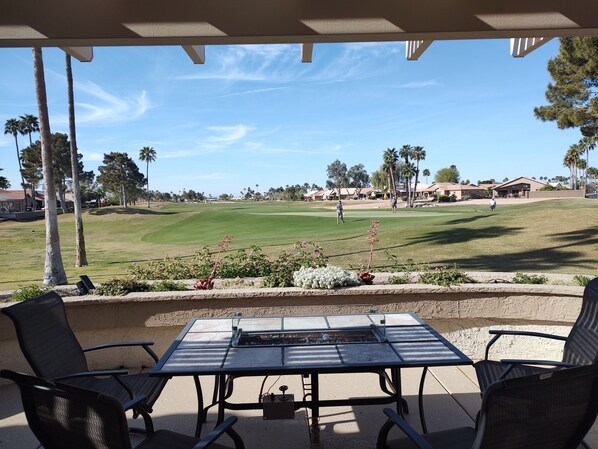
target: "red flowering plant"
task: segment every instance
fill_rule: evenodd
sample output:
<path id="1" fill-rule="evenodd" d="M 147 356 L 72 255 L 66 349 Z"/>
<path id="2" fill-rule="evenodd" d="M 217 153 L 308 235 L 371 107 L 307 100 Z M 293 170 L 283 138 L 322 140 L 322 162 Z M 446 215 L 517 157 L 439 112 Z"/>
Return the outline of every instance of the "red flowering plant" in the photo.
<path id="1" fill-rule="evenodd" d="M 359 277 L 365 284 L 370 285 L 373 283 L 374 275 L 370 273 L 371 266 L 374 252 L 374 245 L 379 241 L 377 238 L 378 228 L 380 224 L 380 220 L 373 220 L 368 233 L 368 242 L 370 247 L 367 264 L 366 268 L 359 273 L 358 274 Z"/>
<path id="2" fill-rule="evenodd" d="M 225 235 L 219 245 L 219 250 L 213 263 L 212 269 L 210 273 L 207 278 L 199 279 L 194 286 L 195 289 L 204 290 L 209 290 L 213 289 L 214 285 L 213 279 L 217 272 L 217 271 L 221 264 L 228 245 L 232 239 L 232 235 Z"/>

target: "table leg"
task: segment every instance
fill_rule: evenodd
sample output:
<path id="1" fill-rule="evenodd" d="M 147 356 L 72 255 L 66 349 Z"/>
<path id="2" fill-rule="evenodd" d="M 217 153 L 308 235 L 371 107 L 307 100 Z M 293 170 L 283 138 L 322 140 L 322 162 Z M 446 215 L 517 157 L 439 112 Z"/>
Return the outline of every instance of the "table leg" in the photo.
<path id="1" fill-rule="evenodd" d="M 218 388 L 218 416 L 216 426 L 224 421 L 224 413 L 226 397 L 226 375 L 222 374 L 217 376 Z"/>
<path id="2" fill-rule="evenodd" d="M 311 394 L 312 398 L 312 421 L 311 423 L 312 427 L 318 427 L 319 423 L 319 376 L 316 372 L 311 374 L 312 382 L 311 380 L 312 386 L 312 390 Z"/>
<path id="3" fill-rule="evenodd" d="M 419 404 L 419 408 L 421 427 L 424 434 L 427 433 L 427 427 L 425 419 L 424 411 L 423 398 L 423 394 L 425 378 L 428 370 L 428 368 L 424 366 L 420 382 L 418 398 Z"/>
<path id="4" fill-rule="evenodd" d="M 195 375 L 193 376 L 196 389 L 198 405 L 198 409 L 196 426 L 195 437 L 200 439 L 202 428 L 202 423 L 205 422 L 205 416 L 203 406 L 203 395 L 200 381 L 199 376 Z"/>

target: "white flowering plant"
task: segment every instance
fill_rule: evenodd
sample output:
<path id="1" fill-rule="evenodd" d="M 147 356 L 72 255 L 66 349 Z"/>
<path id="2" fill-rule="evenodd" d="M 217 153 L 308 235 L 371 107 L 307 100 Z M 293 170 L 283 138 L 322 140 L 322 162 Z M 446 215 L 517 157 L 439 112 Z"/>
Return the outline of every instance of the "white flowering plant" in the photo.
<path id="1" fill-rule="evenodd" d="M 308 267 L 302 267 L 293 273 L 293 282 L 295 286 L 303 288 L 314 289 L 331 289 L 339 287 L 359 286 L 363 283 L 356 274 L 335 266 L 330 265 L 325 267 L 312 268 Z"/>

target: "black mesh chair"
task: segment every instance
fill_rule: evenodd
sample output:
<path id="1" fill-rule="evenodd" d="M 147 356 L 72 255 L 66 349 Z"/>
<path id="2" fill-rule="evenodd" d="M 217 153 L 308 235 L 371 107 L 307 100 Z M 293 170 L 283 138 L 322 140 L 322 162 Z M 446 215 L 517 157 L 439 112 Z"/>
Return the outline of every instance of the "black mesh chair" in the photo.
<path id="1" fill-rule="evenodd" d="M 489 386 L 483 398 L 477 429 L 467 427 L 420 435 L 402 418 L 394 411 L 388 408 L 383 411 L 389 418 L 379 432 L 376 449 L 576 449 L 581 446 L 588 448 L 582 440 L 592 426 L 598 413 L 598 365 L 593 365 L 567 369 L 500 381 Z M 395 440 L 387 441 L 389 432 L 396 425 L 408 437 Z"/>
<path id="2" fill-rule="evenodd" d="M 123 405 L 113 397 L 100 393 L 17 373 L 7 370 L 1 370 L 0 377 L 12 380 L 19 385 L 24 410 L 31 430 L 45 449 L 132 449 Z M 219 425 L 201 440 L 170 431 L 162 430 L 150 434 L 136 449 L 201 449 L 205 448 L 222 449 L 227 447 L 214 442 L 226 433 L 231 437 L 236 449 L 244 449 L 243 441 L 232 427 L 238 418 L 230 417 Z M 138 397 L 131 402 L 138 402 L 142 397 Z"/>
<path id="3" fill-rule="evenodd" d="M 505 378 L 511 378 L 538 373 L 553 369 L 591 364 L 598 360 L 598 278 L 595 278 L 585 287 L 581 311 L 568 336 L 560 336 L 535 332 L 500 330 L 491 330 L 490 334 L 494 335 L 486 347 L 485 359 L 474 365 L 482 394 L 488 386 L 498 380 Z M 563 352 L 562 361 L 530 360 L 514 360 L 506 359 L 499 361 L 488 360 L 490 348 L 502 335 L 514 335 L 547 338 L 565 342 Z"/>
<path id="4" fill-rule="evenodd" d="M 21 350 L 36 375 L 46 379 L 55 380 L 113 396 L 123 405 L 131 403 L 135 416 L 141 415 L 144 419 L 146 430 L 152 433 L 153 427 L 149 413 L 168 379 L 159 377 L 151 377 L 147 374 L 128 374 L 126 370 L 89 371 L 84 352 L 123 346 L 141 346 L 156 363 L 159 357 L 149 348 L 154 342 L 139 342 L 113 343 L 82 349 L 68 322 L 62 298 L 56 292 L 50 292 L 38 297 L 26 300 L 1 310 L 6 315 L 13 321 Z M 146 398 L 141 402 L 129 402 L 139 396 Z"/>

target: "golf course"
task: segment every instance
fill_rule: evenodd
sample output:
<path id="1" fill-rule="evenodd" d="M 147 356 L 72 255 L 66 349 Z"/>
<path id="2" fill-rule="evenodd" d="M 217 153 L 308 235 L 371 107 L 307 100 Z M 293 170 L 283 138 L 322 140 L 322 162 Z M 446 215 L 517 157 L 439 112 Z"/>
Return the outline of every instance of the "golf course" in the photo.
<path id="1" fill-rule="evenodd" d="M 386 200 L 362 204 L 357 201 L 347 201 L 345 207 L 345 224 L 336 224 L 334 203 L 280 202 L 248 202 L 203 204 L 173 203 L 153 204 L 151 208 L 141 205 L 127 208 L 113 207 L 86 210 L 84 214 L 85 238 L 89 266 L 75 268 L 75 230 L 73 214 L 59 215 L 60 240 L 64 265 L 70 282 L 74 283 L 82 273 L 100 283 L 112 278 L 125 276 L 131 264 L 166 257 L 189 257 L 205 246 L 215 252 L 224 235 L 233 236 L 228 252 L 256 245 L 272 258 L 291 249 L 294 242 L 307 241 L 322 247 L 331 264 L 347 268 L 358 267 L 366 262 L 369 253 L 368 232 L 373 220 L 380 220 L 373 259 L 373 271 L 382 271 L 390 266 L 389 255 L 400 262 L 412 261 L 433 265 L 456 265 L 465 270 L 598 275 L 598 204 L 597 200 L 567 199 L 500 206 L 493 214 L 486 204 L 470 204 L 466 202 L 444 206 L 409 209 L 400 208 L 393 215 Z M 0 222 L 0 265 L 6 267 L 0 274 L 0 290 L 10 290 L 24 285 L 42 283 L 45 255 L 45 228 L 43 220 L 28 222 Z"/>

